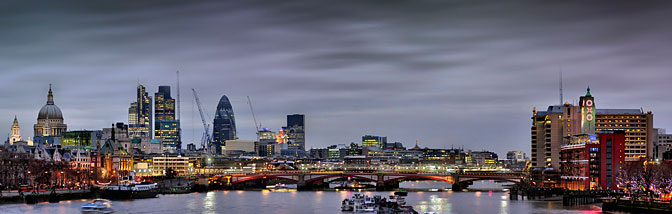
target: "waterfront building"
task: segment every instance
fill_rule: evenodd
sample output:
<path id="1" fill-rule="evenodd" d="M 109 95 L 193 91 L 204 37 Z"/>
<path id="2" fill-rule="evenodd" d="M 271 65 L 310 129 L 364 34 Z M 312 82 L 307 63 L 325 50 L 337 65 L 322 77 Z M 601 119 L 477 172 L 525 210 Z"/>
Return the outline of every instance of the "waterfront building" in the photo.
<path id="1" fill-rule="evenodd" d="M 233 140 L 237 139 L 236 134 L 236 127 L 234 114 L 233 109 L 231 103 L 226 95 L 223 95 L 220 99 L 216 110 L 215 117 L 213 123 L 213 144 L 210 148 L 210 151 L 214 151 L 215 154 L 222 154 L 224 150 L 225 152 L 226 146 L 225 140 Z"/>
<path id="2" fill-rule="evenodd" d="M 596 109 L 595 100 L 588 88 L 585 96 L 580 97 L 580 103 L 577 107 L 566 102 L 562 105 L 549 106 L 547 111 L 536 111 L 535 107 L 533 111 L 531 133 L 531 167 L 558 168 L 559 162 L 560 147 L 568 141 L 567 137 L 580 134 L 591 134 L 603 131 L 615 131 L 620 130 L 625 132 L 625 149 L 626 161 L 637 161 L 641 158 L 651 159 L 653 155 L 653 144 L 655 136 L 655 132 L 652 126 L 653 122 L 653 115 L 651 111 L 645 112 L 641 109 Z"/>
<path id="3" fill-rule="evenodd" d="M 488 151 L 477 151 L 473 152 L 468 152 L 467 155 L 470 161 L 466 163 L 468 164 L 481 167 L 482 166 L 496 166 L 498 163 L 498 156 L 496 153 Z"/>
<path id="4" fill-rule="evenodd" d="M 423 152 L 423 160 L 428 163 L 438 163 L 442 164 L 461 165 L 465 164 L 466 157 L 466 153 L 461 149 L 453 149 L 455 148 L 447 149 L 433 149 L 426 148 L 422 149 L 413 149 L 418 150 Z"/>
<path id="5" fill-rule="evenodd" d="M 618 189 L 616 178 L 618 170 L 626 162 L 625 145 L 625 132 L 621 130 L 615 131 L 600 131 L 597 135 L 591 134 L 583 134 L 570 136 L 568 144 L 564 144 L 561 148 L 561 184 L 564 189 L 573 190 L 588 190 L 599 189 L 603 190 Z"/>
<path id="6" fill-rule="evenodd" d="M 49 139 L 49 137 L 60 137 L 62 133 L 67 130 L 67 126 L 64 122 L 63 115 L 60 109 L 54 102 L 53 94 L 52 89 L 50 83 L 48 93 L 47 102 L 40 110 L 37 118 L 37 122 L 34 126 L 34 131 L 35 141 L 38 141 L 38 137 L 44 137 L 41 142 L 48 142 L 54 145 L 55 141 L 53 138 Z M 60 143 L 60 139 L 55 140 Z"/>
<path id="7" fill-rule="evenodd" d="M 158 173 L 161 175 L 165 175 L 166 171 L 169 169 L 173 169 L 177 174 L 177 176 L 187 175 L 191 175 L 193 171 L 193 167 L 190 168 L 189 157 L 183 157 L 161 156 L 152 157 L 152 161 L 151 168 L 155 175 Z"/>
<path id="8" fill-rule="evenodd" d="M 82 130 L 78 131 L 67 131 L 62 133 L 61 145 L 62 147 L 74 150 L 78 150 L 93 151 L 97 149 L 103 141 L 102 132 L 101 130 Z"/>
<path id="9" fill-rule="evenodd" d="M 288 149 L 301 150 L 305 150 L 305 116 L 300 114 L 295 114 L 291 115 L 287 115 L 287 126 L 282 128 L 287 136 Z"/>
<path id="10" fill-rule="evenodd" d="M 383 148 L 383 145 L 387 144 L 387 137 L 375 136 L 370 135 L 366 135 L 362 137 L 362 146 L 364 147 L 368 147 Z"/>
<path id="11" fill-rule="evenodd" d="M 173 150 L 181 150 L 180 133 L 180 123 L 175 116 L 175 100 L 171 96 L 171 91 L 170 86 L 159 86 L 159 91 L 155 93 L 154 100 L 154 137 L 162 142 L 164 151 Z"/>
<path id="12" fill-rule="evenodd" d="M 148 95 L 143 85 L 138 85 L 136 93 L 137 97 L 136 101 L 131 103 L 129 108 L 128 121 L 128 134 L 131 139 L 135 138 L 139 138 L 146 137 L 152 138 L 153 129 L 152 128 L 152 115 L 151 117 L 152 109 L 152 97 Z"/>
<path id="13" fill-rule="evenodd" d="M 133 169 L 133 157 L 124 146 L 120 141 L 115 138 L 116 134 L 116 128 L 111 128 L 109 136 L 110 136 L 101 147 L 98 154 L 95 158 L 99 160 L 99 164 L 101 174 L 103 179 L 114 181 L 120 176 L 128 176 Z M 103 135 L 105 135 L 106 129 L 103 130 Z M 93 165 L 99 165 L 94 163 L 98 161 L 94 161 Z"/>
<path id="14" fill-rule="evenodd" d="M 423 152 L 418 150 L 381 150 L 374 147 L 368 147 L 372 149 L 367 151 L 367 157 L 376 162 L 382 164 L 401 164 L 414 163 L 418 163 L 422 160 L 423 156 Z"/>

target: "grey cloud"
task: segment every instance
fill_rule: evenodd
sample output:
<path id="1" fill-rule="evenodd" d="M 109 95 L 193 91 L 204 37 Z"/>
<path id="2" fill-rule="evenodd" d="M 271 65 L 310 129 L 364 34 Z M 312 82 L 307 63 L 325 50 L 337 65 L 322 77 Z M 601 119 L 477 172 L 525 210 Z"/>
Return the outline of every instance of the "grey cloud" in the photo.
<path id="1" fill-rule="evenodd" d="M 181 70 L 183 140 L 200 139 L 201 126 L 190 89 L 196 87 L 209 116 L 213 115 L 219 97 L 225 93 L 231 98 L 242 138 L 251 139 L 255 136 L 246 96 L 252 97 L 257 115 L 267 127 L 275 129 L 283 125 L 285 114 L 302 113 L 307 114 L 308 148 L 360 140 L 362 134 L 380 134 L 410 146 L 419 139 L 421 146 L 446 147 L 461 145 L 474 149 L 490 149 L 501 154 L 509 150 L 529 148 L 529 119 L 532 107 L 543 109 L 558 102 L 558 71 L 563 67 L 566 101 L 577 99 L 590 84 L 599 107 L 652 109 L 656 115 L 654 121 L 656 127 L 671 127 L 672 106 L 669 102 L 670 56 L 669 2 L 520 2 L 476 3 L 472 1 L 248 1 L 202 2 L 167 1 L 159 2 L 48 2 L 33 4 L 22 1 L 7 1 L 0 10 L 0 72 L 4 75 L 0 79 L 0 121 L 7 121 L 0 134 L 7 135 L 14 114 L 18 115 L 25 135 L 29 136 L 38 110 L 45 103 L 48 84 L 53 82 L 56 102 L 62 109 L 70 129 L 100 129 L 118 121 L 127 121 L 127 109 L 139 80 L 153 94 L 159 85 L 175 85 L 175 70 Z"/>

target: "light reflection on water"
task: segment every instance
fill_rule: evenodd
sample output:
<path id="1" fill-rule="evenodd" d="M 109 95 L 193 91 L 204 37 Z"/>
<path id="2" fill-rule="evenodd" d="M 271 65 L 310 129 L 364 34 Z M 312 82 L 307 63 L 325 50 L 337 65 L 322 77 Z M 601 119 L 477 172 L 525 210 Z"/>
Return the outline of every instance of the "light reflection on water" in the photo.
<path id="1" fill-rule="evenodd" d="M 340 204 L 343 199 L 348 198 L 357 193 L 369 195 L 391 195 L 393 192 L 321 191 L 309 192 L 237 191 L 219 191 L 221 192 L 198 193 L 175 195 L 162 195 L 158 198 L 127 201 L 114 201 L 113 205 L 118 213 L 140 213 L 144 214 L 185 213 L 272 213 L 284 214 L 299 213 L 340 214 Z M 599 207 L 592 206 L 574 207 L 570 210 L 566 210 L 560 202 L 509 201 L 507 192 L 485 190 L 481 192 L 454 192 L 450 191 L 438 192 L 409 192 L 407 199 L 407 204 L 412 206 L 420 213 L 428 212 L 441 213 L 503 213 L 507 214 L 528 213 L 587 213 L 600 212 Z M 58 203 L 41 203 L 36 205 L 14 204 L 0 205 L 0 213 L 4 214 L 23 213 L 53 213 L 58 214 L 79 213 L 79 207 L 89 201 L 77 200 Z M 441 188 L 445 183 L 426 181 L 420 182 L 412 182 L 417 186 L 429 186 L 433 188 Z M 481 182 L 474 182 L 474 186 L 481 185 Z M 484 182 L 486 186 L 497 185 Z"/>

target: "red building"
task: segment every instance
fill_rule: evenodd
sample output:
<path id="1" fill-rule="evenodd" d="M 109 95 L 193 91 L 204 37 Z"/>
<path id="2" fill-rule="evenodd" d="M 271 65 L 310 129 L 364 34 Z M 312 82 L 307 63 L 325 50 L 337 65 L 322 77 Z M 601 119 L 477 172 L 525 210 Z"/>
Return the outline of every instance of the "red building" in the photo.
<path id="1" fill-rule="evenodd" d="M 621 166 L 625 161 L 625 133 L 622 131 L 604 131 L 595 135 L 585 134 L 570 136 L 567 144 L 561 146 L 561 184 L 564 189 L 577 190 L 600 189 L 604 190 L 611 189 L 617 189 L 616 173 Z"/>

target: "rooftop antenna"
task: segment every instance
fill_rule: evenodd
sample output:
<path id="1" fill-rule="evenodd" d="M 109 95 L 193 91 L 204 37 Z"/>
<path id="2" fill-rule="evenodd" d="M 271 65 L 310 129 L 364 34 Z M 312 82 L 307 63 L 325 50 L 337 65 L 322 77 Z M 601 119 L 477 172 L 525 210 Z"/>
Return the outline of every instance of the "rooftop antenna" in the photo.
<path id="1" fill-rule="evenodd" d="M 179 74 L 179 70 L 176 71 L 177 81 L 177 104 L 176 109 L 177 107 L 177 113 L 176 118 L 178 122 L 178 124 L 181 123 L 180 120 L 180 93 Z M 181 147 L 181 135 L 182 137 L 181 129 L 181 125 L 178 125 L 178 142 Z M 181 148 L 177 148 L 180 150 L 181 150 Z"/>
<path id="2" fill-rule="evenodd" d="M 563 80 L 562 73 L 562 68 L 560 65 L 559 80 L 559 87 L 560 101 L 560 105 L 563 105 L 563 87 L 562 78 Z"/>

